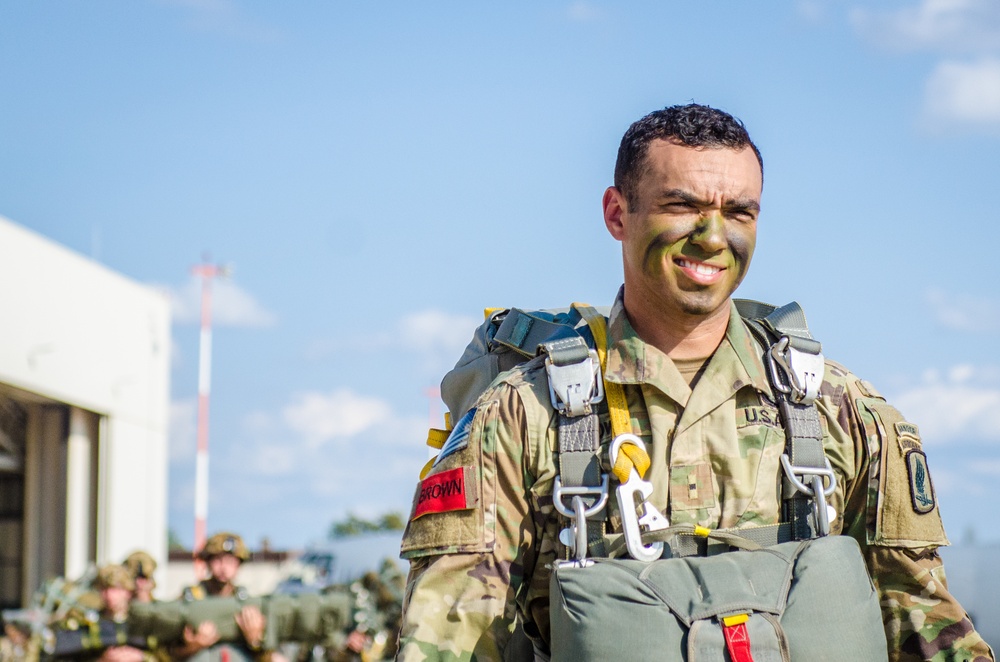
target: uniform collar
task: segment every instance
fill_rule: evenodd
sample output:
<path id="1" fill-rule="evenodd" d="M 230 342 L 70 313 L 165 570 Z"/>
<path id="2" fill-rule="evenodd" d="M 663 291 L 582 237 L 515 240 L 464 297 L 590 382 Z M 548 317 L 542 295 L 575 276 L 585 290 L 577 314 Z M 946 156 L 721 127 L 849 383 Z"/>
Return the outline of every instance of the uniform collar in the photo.
<path id="1" fill-rule="evenodd" d="M 732 302 L 726 335 L 711 359 L 694 393 L 667 355 L 655 347 L 644 342 L 633 329 L 624 308 L 623 287 L 619 292 L 609 318 L 609 346 L 605 380 L 625 384 L 645 384 L 655 387 L 687 410 L 684 418 L 703 415 L 744 387 L 750 385 L 771 399 L 772 391 L 762 359 L 749 332 Z"/>

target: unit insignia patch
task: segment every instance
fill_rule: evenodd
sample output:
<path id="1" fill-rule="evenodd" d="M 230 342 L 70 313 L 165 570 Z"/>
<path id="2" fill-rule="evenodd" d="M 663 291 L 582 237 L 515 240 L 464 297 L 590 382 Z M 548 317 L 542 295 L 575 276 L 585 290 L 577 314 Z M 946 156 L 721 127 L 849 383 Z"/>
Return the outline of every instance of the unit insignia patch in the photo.
<path id="1" fill-rule="evenodd" d="M 925 454 L 918 450 L 910 450 L 905 456 L 908 472 L 912 504 L 914 511 L 921 515 L 931 512 L 935 506 L 934 494 Z"/>

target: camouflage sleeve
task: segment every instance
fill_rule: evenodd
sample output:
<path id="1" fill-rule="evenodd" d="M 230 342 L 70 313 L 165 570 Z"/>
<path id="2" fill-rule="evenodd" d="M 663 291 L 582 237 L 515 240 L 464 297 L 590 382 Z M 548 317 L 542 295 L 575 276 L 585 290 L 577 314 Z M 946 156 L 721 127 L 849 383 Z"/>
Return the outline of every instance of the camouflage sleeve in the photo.
<path id="1" fill-rule="evenodd" d="M 533 548 L 536 537 L 529 493 L 532 479 L 527 469 L 524 414 L 516 390 L 504 384 L 482 396 L 472 414 L 457 423 L 431 471 L 418 484 L 410 517 L 403 539 L 402 556 L 412 561 L 406 589 L 397 660 L 412 662 L 427 660 L 502 660 L 516 621 L 516 597 L 534 564 Z"/>
<path id="2" fill-rule="evenodd" d="M 964 661 L 987 662 L 995 659 L 993 653 L 977 632 L 964 609 L 948 591 L 944 569 L 936 548 L 947 543 L 927 462 L 917 427 L 909 422 L 868 383 L 852 378 L 848 382 L 837 423 L 854 438 L 856 474 L 847 491 L 844 531 L 857 539 L 862 548 L 874 584 L 879 593 L 891 662 L 950 662 Z"/>

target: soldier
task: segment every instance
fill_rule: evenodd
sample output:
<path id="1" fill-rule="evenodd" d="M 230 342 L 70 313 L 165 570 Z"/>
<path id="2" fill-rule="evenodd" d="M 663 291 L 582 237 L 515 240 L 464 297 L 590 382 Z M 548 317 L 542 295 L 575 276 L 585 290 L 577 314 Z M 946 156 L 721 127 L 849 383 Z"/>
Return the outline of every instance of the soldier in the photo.
<path id="1" fill-rule="evenodd" d="M 208 566 L 210 576 L 196 585 L 185 588 L 180 599 L 190 601 L 203 599 L 209 596 L 234 597 L 248 597 L 248 591 L 234 582 L 242 563 L 250 558 L 249 551 L 241 537 L 235 534 L 223 532 L 210 537 L 198 555 Z M 238 651 L 234 650 L 226 657 L 232 659 L 242 654 L 245 658 L 277 662 L 285 660 L 282 655 L 272 651 L 261 650 L 265 629 L 265 618 L 258 607 L 247 605 L 236 616 L 236 621 L 243 635 L 245 646 Z M 171 651 L 172 656 L 179 659 L 187 659 L 216 645 L 219 640 L 217 629 L 213 623 L 207 621 L 200 624 L 195 631 L 186 626 L 184 632 L 184 644 Z"/>
<path id="2" fill-rule="evenodd" d="M 614 183 L 602 197 L 607 231 L 622 244 L 624 283 L 610 313 L 605 381 L 623 385 L 631 427 L 650 451 L 651 502 L 670 522 L 714 529 L 776 524 L 779 520 L 780 455 L 785 441 L 765 366 L 730 298 L 747 272 L 754 249 L 762 186 L 762 159 L 741 122 L 724 112 L 694 104 L 658 110 L 632 125 L 620 143 Z M 418 510 L 416 497 L 401 552 L 411 561 L 398 660 L 510 660 L 516 623 L 531 638 L 538 660 L 549 655 L 550 565 L 566 553 L 558 534 L 563 522 L 553 509 L 553 481 L 558 472 L 557 430 L 542 357 L 502 374 L 477 401 L 472 414 L 457 425 L 423 484 L 448 471 L 468 492 L 467 499 L 446 498 L 428 488 Z M 995 659 L 947 587 L 937 547 L 947 543 L 923 458 L 918 430 L 883 400 L 873 386 L 828 360 L 817 400 L 824 449 L 838 480 L 828 503 L 837 511 L 830 532 L 855 537 L 880 596 L 889 657 L 893 661 Z M 639 637 L 641 632 L 612 633 L 607 636 Z M 602 430 L 602 446 L 611 440 Z"/>
<path id="3" fill-rule="evenodd" d="M 80 616 L 70 617 L 63 625 L 64 631 L 56 633 L 56 656 L 83 661 L 116 662 L 155 662 L 158 658 L 155 652 L 141 648 L 145 643 L 133 642 L 119 645 L 119 641 L 128 641 L 126 625 L 130 603 L 135 586 L 132 578 L 127 569 L 119 565 L 106 565 L 99 569 L 94 585 L 100 596 L 101 606 L 97 620 L 93 622 L 80 622 Z M 75 648 L 77 653 L 68 652 Z"/>
<path id="4" fill-rule="evenodd" d="M 132 553 L 124 560 L 123 565 L 129 572 L 133 579 L 135 586 L 133 601 L 146 603 L 154 601 L 152 594 L 156 586 L 154 575 L 157 565 L 151 555 L 144 551 L 140 550 Z"/>

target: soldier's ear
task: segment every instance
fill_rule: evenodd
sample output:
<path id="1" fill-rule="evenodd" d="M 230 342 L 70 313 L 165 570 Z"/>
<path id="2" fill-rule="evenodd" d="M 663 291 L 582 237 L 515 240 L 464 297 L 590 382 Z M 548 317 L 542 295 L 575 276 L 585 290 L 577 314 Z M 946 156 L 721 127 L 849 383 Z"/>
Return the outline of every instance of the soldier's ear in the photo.
<path id="1" fill-rule="evenodd" d="M 624 216 L 628 211 L 626 199 L 620 190 L 613 186 L 606 189 L 602 200 L 605 224 L 611 235 L 618 241 L 622 241 L 625 233 Z"/>

